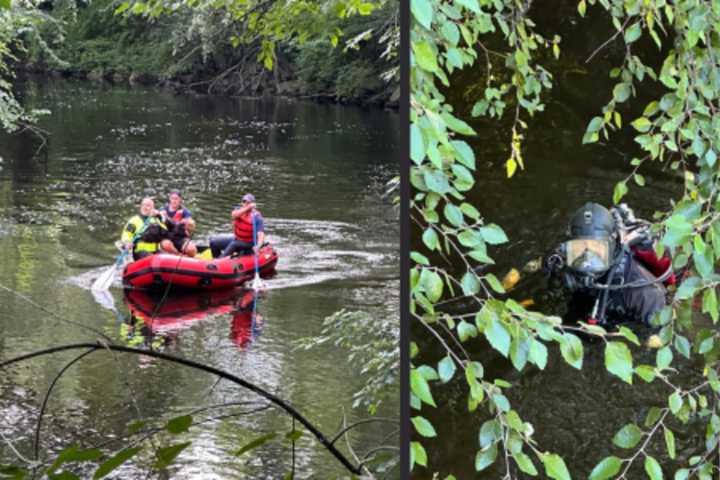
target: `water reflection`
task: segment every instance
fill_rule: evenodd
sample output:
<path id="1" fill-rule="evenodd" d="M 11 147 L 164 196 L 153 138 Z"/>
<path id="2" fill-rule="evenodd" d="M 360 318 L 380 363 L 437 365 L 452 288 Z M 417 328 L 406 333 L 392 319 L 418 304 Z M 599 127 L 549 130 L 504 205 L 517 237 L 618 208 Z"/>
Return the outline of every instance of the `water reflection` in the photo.
<path id="1" fill-rule="evenodd" d="M 141 344 L 154 348 L 168 345 L 177 341 L 180 332 L 191 327 L 196 323 L 208 319 L 228 316 L 231 320 L 229 337 L 240 350 L 248 349 L 261 332 L 266 319 L 259 312 L 259 305 L 263 291 L 243 288 L 214 291 L 192 291 L 168 295 L 161 292 L 151 292 L 135 289 L 125 289 L 124 294 L 124 301 L 129 313 L 123 320 L 121 327 L 122 336 L 129 344 L 136 345 Z"/>

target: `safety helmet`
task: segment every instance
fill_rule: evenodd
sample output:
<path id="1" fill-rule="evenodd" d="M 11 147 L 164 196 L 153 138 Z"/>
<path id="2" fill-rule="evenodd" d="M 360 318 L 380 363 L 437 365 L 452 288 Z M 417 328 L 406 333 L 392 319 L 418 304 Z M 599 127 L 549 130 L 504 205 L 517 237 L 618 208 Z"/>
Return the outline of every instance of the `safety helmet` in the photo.
<path id="1" fill-rule="evenodd" d="M 616 221 L 609 211 L 604 207 L 596 203 L 588 202 L 573 214 L 568 227 L 568 234 L 569 240 L 565 242 L 564 249 L 566 257 L 565 265 L 576 274 L 596 278 L 602 276 L 610 267 L 614 261 L 619 247 L 618 242 L 618 233 Z"/>

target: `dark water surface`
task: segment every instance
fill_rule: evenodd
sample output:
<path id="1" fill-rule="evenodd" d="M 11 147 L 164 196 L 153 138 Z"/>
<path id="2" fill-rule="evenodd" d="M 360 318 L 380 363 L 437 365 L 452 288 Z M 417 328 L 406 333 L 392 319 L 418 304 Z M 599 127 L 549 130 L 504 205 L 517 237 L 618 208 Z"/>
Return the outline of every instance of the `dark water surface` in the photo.
<path id="1" fill-rule="evenodd" d="M 584 202 L 591 201 L 610 206 L 614 184 L 631 174 L 630 160 L 642 152 L 633 141 L 634 134 L 629 122 L 638 116 L 658 88 L 648 81 L 638 89 L 639 98 L 632 99 L 633 108 L 620 107 L 625 127 L 611 136 L 611 144 L 580 145 L 587 124 L 611 97 L 615 81 L 608 77 L 609 70 L 620 63 L 621 44 L 612 44 L 586 65 L 587 56 L 614 33 L 607 15 L 595 10 L 588 20 L 577 17 L 577 2 L 553 2 L 552 8 L 533 4 L 531 15 L 544 32 L 562 34 L 562 54 L 558 62 L 546 56 L 543 61 L 554 76 L 554 89 L 545 96 L 546 110 L 530 120 L 524 145 L 525 171 L 519 171 L 511 181 L 505 178 L 504 162 L 509 156 L 511 111 L 502 122 L 472 119 L 469 112 L 485 84 L 484 61 L 473 71 L 462 72 L 453 78 L 449 99 L 461 118 L 468 120 L 479 135 L 470 140 L 478 162 L 477 184 L 467 197 L 484 214 L 485 220 L 503 226 L 511 242 L 489 252 L 498 264 L 491 269 L 499 277 L 552 250 L 563 239 L 569 218 Z M 586 478 L 595 464 L 610 454 L 624 458 L 633 452 L 613 447 L 611 440 L 616 431 L 629 422 L 642 423 L 650 406 L 666 406 L 670 389 L 657 381 L 649 386 L 637 377 L 631 387 L 605 371 L 602 342 L 585 344 L 586 355 L 581 372 L 568 366 L 554 347 L 545 371 L 527 366 L 521 376 L 484 341 L 469 341 L 470 355 L 484 363 L 486 379 L 503 378 L 514 384 L 506 394 L 523 419 L 533 424 L 539 450 L 562 454 L 574 478 Z M 449 384 L 432 390 L 440 409 L 423 408 L 423 412 L 438 429 L 438 441 L 423 440 L 430 456 L 428 470 L 416 467 L 414 478 L 429 478 L 428 471 L 454 474 L 459 479 L 473 478 L 496 479 L 506 474 L 500 453 L 497 467 L 477 474 L 474 469 L 475 454 L 479 448 L 478 433 L 485 418 L 481 412 L 467 412 L 467 387 L 463 378 L 456 378 Z M 632 185 L 626 200 L 640 217 L 651 218 L 653 211 L 669 209 L 671 199 L 681 195 L 682 179 L 656 165 L 646 164 L 640 171 L 648 180 L 645 189 Z M 519 301 L 532 297 L 537 311 L 559 314 L 564 310 L 564 302 L 547 292 L 542 273 L 524 274 L 511 297 Z M 704 431 L 690 426 L 677 425 L 678 461 L 685 461 L 703 442 Z M 412 333 L 425 352 L 422 361 L 431 364 L 440 360 L 446 352 L 417 324 Z M 648 450 L 662 463 L 666 476 L 671 476 L 673 463 L 668 457 L 661 439 Z M 651 65 L 656 65 L 657 49 L 644 38 L 637 53 Z M 680 370 L 673 380 L 682 384 L 699 380 L 691 376 L 691 365 L 675 360 Z M 634 349 L 635 364 L 655 364 L 655 351 L 644 348 Z M 645 478 L 641 458 L 628 478 Z M 532 455 L 539 472 L 544 472 L 539 461 Z M 512 478 L 526 478 L 520 473 Z"/>
<path id="2" fill-rule="evenodd" d="M 382 195 L 384 183 L 397 173 L 398 117 L 388 112 L 280 100 L 268 101 L 199 96 L 177 96 L 165 91 L 61 80 L 26 82 L 22 93 L 28 105 L 53 111 L 39 125 L 51 133 L 48 148 L 35 156 L 39 143 L 30 135 L 0 137 L 0 246 L 4 254 L 0 266 L 0 284 L 43 306 L 47 312 L 0 288 L 0 358 L 5 359 L 48 346 L 94 339 L 93 333 L 62 321 L 68 320 L 97 329 L 120 341 L 127 338 L 129 309 L 157 308 L 148 297 L 125 299 L 118 284 L 110 291 L 120 316 L 97 305 L 88 287 L 117 254 L 112 244 L 144 195 L 156 195 L 163 203 L 170 189 L 180 188 L 198 223 L 196 239 L 230 230 L 230 209 L 247 190 L 253 192 L 266 219 L 267 236 L 279 252 L 278 273 L 256 304 L 263 321 L 250 325 L 243 291 L 231 296 L 170 296 L 157 313 L 155 338 L 132 337 L 135 342 L 155 343 L 163 351 L 212 365 L 255 383 L 291 403 L 329 436 L 339 427 L 344 407 L 351 420 L 365 415 L 361 409 L 352 410 L 352 395 L 365 384 L 342 349 L 330 345 L 311 351 L 294 350 L 294 341 L 320 332 L 322 319 L 343 308 L 365 310 L 376 316 L 398 317 L 398 214 Z M 96 353 L 70 369 L 55 388 L 43 426 L 41 457 L 50 458 L 52 450 L 78 440 L 122 436 L 131 419 L 177 415 L 199 406 L 234 401 L 253 404 L 201 414 L 196 419 L 242 410 L 252 410 L 263 404 L 255 395 L 205 374 L 148 358 Z M 194 441 L 171 472 L 178 478 L 280 478 L 291 469 L 290 449 L 278 441 L 234 461 L 228 454 L 264 432 L 291 430 L 291 419 L 274 408 L 247 415 L 211 421 L 190 430 Z M 35 422 L 42 397 L 54 375 L 76 352 L 38 358 L 0 375 L 0 430 L 24 456 L 31 456 Z M 297 444 L 296 471 L 300 478 L 329 478 L 347 473 L 327 451 L 306 436 Z M 359 452 L 375 444 L 393 428 L 372 426 L 352 435 Z M 0 444 L 0 463 L 17 461 L 5 442 Z M 396 399 L 384 402 L 380 413 L 395 414 L 399 405 Z M 123 472 L 123 478 L 134 477 L 132 469 Z"/>

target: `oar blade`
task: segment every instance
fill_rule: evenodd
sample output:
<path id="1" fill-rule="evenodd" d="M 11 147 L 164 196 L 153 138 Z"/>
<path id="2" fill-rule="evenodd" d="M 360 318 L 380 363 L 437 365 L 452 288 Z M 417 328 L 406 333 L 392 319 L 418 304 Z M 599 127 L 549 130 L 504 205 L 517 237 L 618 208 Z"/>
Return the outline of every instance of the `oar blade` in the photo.
<path id="1" fill-rule="evenodd" d="M 91 288 L 91 289 L 95 291 L 99 291 L 108 290 L 113 283 L 118 265 L 115 264 L 106 270 L 96 279 Z"/>
<path id="2" fill-rule="evenodd" d="M 251 288 L 255 290 L 265 289 L 265 284 L 262 280 L 259 275 L 256 274 L 251 285 Z"/>

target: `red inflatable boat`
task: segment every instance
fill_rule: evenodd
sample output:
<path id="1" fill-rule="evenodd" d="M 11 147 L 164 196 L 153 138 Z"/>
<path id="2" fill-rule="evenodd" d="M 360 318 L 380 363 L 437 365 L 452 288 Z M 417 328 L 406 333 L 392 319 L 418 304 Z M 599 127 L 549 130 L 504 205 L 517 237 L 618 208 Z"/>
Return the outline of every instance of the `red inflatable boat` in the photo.
<path id="1" fill-rule="evenodd" d="M 195 289 L 224 289 L 238 286 L 249 280 L 253 279 L 255 275 L 255 255 L 248 255 L 207 260 L 163 253 L 158 253 L 128 264 L 123 271 L 123 281 L 124 285 L 136 288 L 162 288 L 169 284 L 173 286 Z M 260 275 L 264 277 L 274 272 L 278 258 L 277 253 L 271 246 L 267 245 L 260 249 L 258 257 L 258 267 Z"/>

